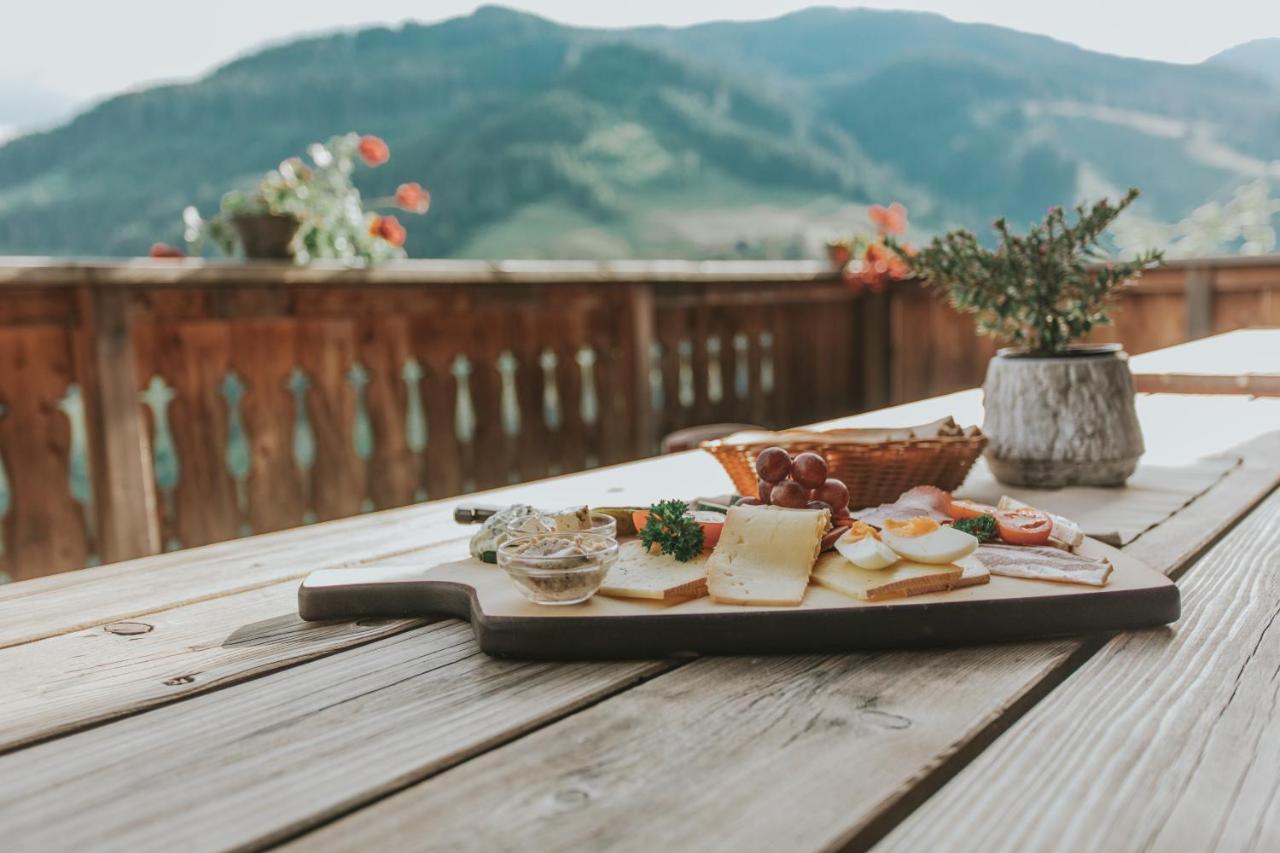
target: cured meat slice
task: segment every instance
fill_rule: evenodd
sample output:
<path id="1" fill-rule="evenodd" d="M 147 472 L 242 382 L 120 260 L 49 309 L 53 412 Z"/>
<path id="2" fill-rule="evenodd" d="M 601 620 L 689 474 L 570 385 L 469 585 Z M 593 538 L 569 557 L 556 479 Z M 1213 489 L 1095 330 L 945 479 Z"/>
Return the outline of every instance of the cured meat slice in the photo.
<path id="1" fill-rule="evenodd" d="M 911 518 L 925 515 L 940 523 L 951 521 L 947 511 L 951 498 L 948 493 L 933 486 L 924 485 L 914 487 L 905 492 L 894 502 L 860 510 L 852 513 L 853 518 L 881 528 L 888 518 Z"/>
<path id="2" fill-rule="evenodd" d="M 1028 579 L 1102 586 L 1106 584 L 1113 568 L 1109 560 L 1086 557 L 1049 546 L 1017 546 L 998 544 L 980 545 L 976 555 L 992 574 Z"/>

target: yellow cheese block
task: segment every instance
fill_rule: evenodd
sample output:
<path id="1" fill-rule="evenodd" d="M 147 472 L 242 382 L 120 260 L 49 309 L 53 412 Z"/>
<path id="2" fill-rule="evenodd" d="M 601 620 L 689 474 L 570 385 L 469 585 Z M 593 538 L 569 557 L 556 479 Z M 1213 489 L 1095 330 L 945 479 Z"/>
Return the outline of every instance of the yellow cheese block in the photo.
<path id="1" fill-rule="evenodd" d="M 801 603 L 831 515 L 825 510 L 787 509 L 771 506 L 736 506 L 729 509 L 720 538 L 707 563 L 707 581 L 709 594 L 716 602 L 747 605 L 795 606 Z"/>
<path id="2" fill-rule="evenodd" d="M 707 556 L 701 554 L 686 562 L 681 562 L 666 554 L 652 554 L 638 539 L 620 543 L 618 558 L 607 574 L 598 593 L 610 597 L 667 600 L 700 597 L 707 594 L 706 574 Z"/>
<path id="3" fill-rule="evenodd" d="M 990 583 L 990 572 L 977 556 L 971 555 L 955 561 L 955 565 L 959 566 L 962 570 L 962 576 L 953 584 L 955 588 L 980 585 Z"/>
<path id="4" fill-rule="evenodd" d="M 870 570 L 858 568 L 837 552 L 827 552 L 819 558 L 813 572 L 813 580 L 823 586 L 856 599 L 872 601 L 942 591 L 952 588 L 962 579 L 964 569 L 955 564 L 937 565 L 900 561 L 886 570 Z"/>

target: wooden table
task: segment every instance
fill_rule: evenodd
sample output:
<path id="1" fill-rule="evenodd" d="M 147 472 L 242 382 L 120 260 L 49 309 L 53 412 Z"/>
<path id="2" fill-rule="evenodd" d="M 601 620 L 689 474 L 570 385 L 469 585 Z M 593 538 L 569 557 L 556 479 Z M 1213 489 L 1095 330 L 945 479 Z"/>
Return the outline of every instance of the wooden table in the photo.
<path id="1" fill-rule="evenodd" d="M 470 531 L 450 522 L 454 501 L 439 502 L 0 587 L 0 846 L 7 851 L 256 849 L 278 845 L 300 850 L 462 849 L 877 849 L 894 850 L 1275 849 L 1280 833 L 1280 711 L 1275 681 L 1280 655 L 1280 492 L 1280 400 L 1152 395 L 1138 399 L 1154 460 L 1169 462 L 1232 450 L 1245 460 L 1207 493 L 1131 544 L 1128 551 L 1180 579 L 1185 617 L 1172 629 L 972 648 L 812 657 L 716 658 L 573 664 L 499 661 L 478 653 L 467 625 L 447 618 L 304 625 L 294 615 L 297 581 L 312 569 L 410 559 L 429 564 L 457 551 Z M 693 452 L 502 490 L 488 500 L 645 502 L 674 493 L 712 493 L 729 485 L 713 459 Z M 852 418 L 849 423 L 911 423 L 953 412 L 970 421 L 981 405 L 975 391 Z"/>
<path id="2" fill-rule="evenodd" d="M 1137 389 L 1141 392 L 1162 392 L 1204 394 L 1245 394 L 1280 397 L 1280 329 L 1248 329 L 1218 335 L 1135 356 L 1130 361 Z"/>

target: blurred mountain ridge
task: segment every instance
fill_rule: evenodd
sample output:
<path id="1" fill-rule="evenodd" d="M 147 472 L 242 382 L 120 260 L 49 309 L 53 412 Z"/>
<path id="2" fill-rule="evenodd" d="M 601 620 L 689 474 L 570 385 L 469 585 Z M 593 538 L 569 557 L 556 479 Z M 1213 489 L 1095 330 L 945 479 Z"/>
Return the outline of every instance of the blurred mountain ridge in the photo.
<path id="1" fill-rule="evenodd" d="M 932 14 L 813 8 L 768 21 L 603 31 L 568 27 L 502 7 L 483 7 L 471 15 L 431 25 L 410 24 L 300 39 L 237 58 L 199 80 L 131 92 L 99 103 L 59 127 L 13 140 L 0 148 L 0 253 L 114 256 L 143 253 L 154 240 L 178 241 L 180 209 L 191 202 L 211 214 L 222 194 L 318 140 L 350 129 L 384 136 L 393 151 L 388 165 L 358 174 L 366 195 L 387 195 L 400 181 L 419 180 L 433 191 L 433 209 L 424 219 L 405 216 L 412 256 L 503 257 L 793 257 L 814 255 L 825 237 L 862 227 L 865 204 L 902 200 L 922 233 L 959 225 L 979 229 L 999 214 L 1019 223 L 1041 216 L 1046 207 L 1140 185 L 1144 215 L 1171 221 L 1257 177 L 1280 174 L 1280 83 L 1230 62 L 1176 65 L 1099 54 L 1041 36 L 986 25 L 960 24 Z"/>

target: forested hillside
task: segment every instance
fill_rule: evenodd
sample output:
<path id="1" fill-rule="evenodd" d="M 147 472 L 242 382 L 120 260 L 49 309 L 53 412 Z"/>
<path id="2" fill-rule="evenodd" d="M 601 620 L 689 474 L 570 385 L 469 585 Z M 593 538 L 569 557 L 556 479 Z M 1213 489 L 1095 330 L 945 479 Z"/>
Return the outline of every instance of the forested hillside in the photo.
<path id="1" fill-rule="evenodd" d="M 1280 155 L 1280 92 L 1260 76 L 1221 64 L 1178 66 L 1098 55 L 1042 37 L 920 14 L 814 8 L 773 21 L 603 32 L 568 28 L 522 13 L 491 7 L 442 24 L 385 28 L 301 40 L 241 58 L 190 84 L 159 87 L 110 99 L 59 128 L 0 146 L 0 253 L 122 255 L 143 253 L 154 240 L 178 241 L 180 209 L 191 202 L 210 214 L 224 190 L 245 183 L 313 140 L 352 129 L 385 137 L 393 152 L 390 164 L 360 175 L 365 193 L 383 194 L 402 181 L 420 180 L 435 196 L 429 216 L 411 223 L 408 249 L 413 256 L 706 257 L 812 255 L 826 235 L 859 225 L 863 204 L 899 199 L 909 204 L 918 230 L 981 224 L 1001 213 L 1021 221 L 1076 198 L 1140 184 L 1147 214 L 1171 220 L 1263 173 Z"/>

